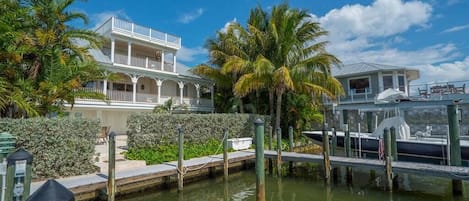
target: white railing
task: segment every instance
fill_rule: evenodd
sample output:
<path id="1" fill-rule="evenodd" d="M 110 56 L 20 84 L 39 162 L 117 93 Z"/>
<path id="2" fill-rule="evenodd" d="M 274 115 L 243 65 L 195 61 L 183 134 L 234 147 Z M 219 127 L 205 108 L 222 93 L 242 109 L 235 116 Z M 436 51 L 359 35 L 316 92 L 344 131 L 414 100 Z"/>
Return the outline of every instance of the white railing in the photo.
<path id="1" fill-rule="evenodd" d="M 117 101 L 132 102 L 133 100 L 133 93 L 131 92 L 123 91 L 113 90 L 109 90 L 107 96 L 111 101 Z"/>
<path id="2" fill-rule="evenodd" d="M 169 63 L 165 63 L 164 66 L 164 71 L 173 72 L 173 64 Z"/>
<path id="3" fill-rule="evenodd" d="M 156 70 L 161 70 L 161 62 L 159 61 L 154 60 L 148 57 L 137 57 L 131 56 L 131 66 L 146 68 Z M 127 61 L 128 56 L 120 53 L 115 52 L 114 57 L 114 63 L 122 64 L 127 65 L 128 59 Z M 165 63 L 163 71 L 172 72 L 173 72 L 173 64 L 169 63 Z"/>
<path id="4" fill-rule="evenodd" d="M 158 103 L 157 96 L 158 95 L 153 94 L 141 93 L 137 93 L 136 96 L 136 102 L 145 103 L 152 103 L 156 104 Z"/>
<path id="5" fill-rule="evenodd" d="M 173 47 L 178 49 L 181 48 L 181 38 L 176 36 L 165 33 L 146 27 L 129 22 L 121 19 L 113 18 L 112 30 L 118 31 L 122 33 L 130 35 L 144 40 L 148 40 L 152 42 L 156 42 L 168 46 Z M 109 27 L 107 25 L 102 25 L 102 29 Z M 101 28 L 97 29 L 101 31 Z"/>
<path id="6" fill-rule="evenodd" d="M 114 55 L 114 63 L 124 64 L 127 65 L 128 63 L 128 56 L 123 54 L 120 54 L 116 52 Z"/>
<path id="7" fill-rule="evenodd" d="M 148 61 L 148 68 L 150 69 L 157 70 L 161 70 L 161 62 L 154 60 L 149 58 Z"/>
<path id="8" fill-rule="evenodd" d="M 144 58 L 138 57 L 131 57 L 131 66 L 134 66 L 147 68 L 146 58 L 147 58 L 149 57 Z"/>

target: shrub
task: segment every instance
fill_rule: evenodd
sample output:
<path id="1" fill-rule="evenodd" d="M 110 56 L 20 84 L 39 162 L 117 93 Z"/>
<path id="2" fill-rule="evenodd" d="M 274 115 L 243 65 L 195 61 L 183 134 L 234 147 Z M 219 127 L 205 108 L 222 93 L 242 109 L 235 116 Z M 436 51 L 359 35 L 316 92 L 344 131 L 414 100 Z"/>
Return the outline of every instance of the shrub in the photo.
<path id="1" fill-rule="evenodd" d="M 42 118 L 33 118 L 29 119 L 0 119 L 0 132 L 8 132 L 17 138 L 17 147 L 23 147 L 33 155 L 33 175 L 38 178 L 64 177 L 85 174 L 95 172 L 93 161 L 94 149 L 97 136 L 100 126 L 99 121 L 79 118 L 75 119 L 65 118 L 52 119 Z"/>
<path id="2" fill-rule="evenodd" d="M 245 114 L 159 114 L 135 114 L 128 117 L 127 124 L 129 129 L 128 138 L 128 142 L 129 150 L 145 148 L 152 148 L 158 146 L 173 144 L 177 144 L 177 127 L 180 123 L 183 129 L 185 143 L 197 143 L 201 144 L 207 142 L 211 139 L 215 139 L 219 141 L 223 138 L 223 129 L 226 128 L 229 130 L 229 137 L 252 137 L 254 133 L 254 119 L 261 116 Z M 266 119 L 265 116 L 260 118 Z"/>

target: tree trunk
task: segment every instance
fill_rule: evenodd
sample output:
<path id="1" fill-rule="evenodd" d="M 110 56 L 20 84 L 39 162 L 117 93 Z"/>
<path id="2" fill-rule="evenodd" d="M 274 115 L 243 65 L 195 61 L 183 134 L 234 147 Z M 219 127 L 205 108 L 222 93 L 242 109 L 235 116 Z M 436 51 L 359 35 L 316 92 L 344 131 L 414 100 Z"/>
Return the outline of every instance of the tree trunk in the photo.
<path id="1" fill-rule="evenodd" d="M 244 106 L 242 98 L 239 98 L 239 105 L 240 113 L 244 113 Z"/>
<path id="2" fill-rule="evenodd" d="M 275 123 L 274 125 L 275 119 L 274 102 L 274 91 L 270 90 L 269 90 L 268 94 L 269 98 L 269 104 L 270 120 L 270 124 L 273 129 L 277 128 L 276 127 Z"/>
<path id="3" fill-rule="evenodd" d="M 277 103 L 276 101 L 277 106 L 276 111 L 276 124 L 275 122 L 276 127 L 275 130 L 280 127 L 280 123 L 281 111 L 282 100 L 283 90 L 279 90 L 277 94 Z M 276 131 L 275 133 L 277 134 Z"/>

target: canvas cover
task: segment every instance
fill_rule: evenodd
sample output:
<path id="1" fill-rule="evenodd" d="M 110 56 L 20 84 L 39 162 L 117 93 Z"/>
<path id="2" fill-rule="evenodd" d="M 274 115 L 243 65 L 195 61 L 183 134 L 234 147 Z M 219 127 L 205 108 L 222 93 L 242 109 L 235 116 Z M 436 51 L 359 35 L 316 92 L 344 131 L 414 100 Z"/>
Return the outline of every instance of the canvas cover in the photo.
<path id="1" fill-rule="evenodd" d="M 409 139 L 410 135 L 410 128 L 403 118 L 398 116 L 394 117 L 388 118 L 382 121 L 372 135 L 375 137 L 382 137 L 384 132 L 385 127 L 386 128 L 391 129 L 389 128 L 394 127 L 396 130 L 396 139 L 401 139 L 405 140 Z"/>

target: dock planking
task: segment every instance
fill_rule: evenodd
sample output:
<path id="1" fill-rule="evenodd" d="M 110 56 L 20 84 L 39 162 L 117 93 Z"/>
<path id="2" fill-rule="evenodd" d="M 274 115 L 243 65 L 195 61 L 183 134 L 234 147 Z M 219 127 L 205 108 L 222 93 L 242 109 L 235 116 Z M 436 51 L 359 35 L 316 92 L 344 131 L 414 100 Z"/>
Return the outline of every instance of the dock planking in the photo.
<path id="1" fill-rule="evenodd" d="M 418 174 L 431 176 L 442 177 L 452 179 L 465 180 L 469 180 L 469 167 L 448 166 L 429 164 L 421 163 L 407 162 L 393 161 L 392 166 L 393 172 Z M 385 166 L 384 161 L 376 160 L 372 159 L 354 158 L 350 158 L 334 156 L 330 156 L 330 162 L 332 166 L 343 166 L 365 168 L 367 169 L 384 170 Z M 302 162 L 323 163 L 323 155 L 298 153 L 292 152 L 282 152 L 282 160 L 287 161 Z M 273 151 L 266 150 L 264 153 L 266 158 L 277 158 L 277 152 Z"/>
<path id="2" fill-rule="evenodd" d="M 177 175 L 177 161 L 154 165 L 150 165 L 142 168 L 126 170 L 116 172 L 116 180 L 117 190 L 121 186 L 132 184 L 138 182 L 142 182 L 164 177 Z M 101 173 L 91 174 L 57 179 L 57 181 L 69 189 L 76 195 L 91 193 L 93 194 L 101 189 L 105 189 L 107 181 L 107 174 Z M 188 168 L 187 173 L 213 167 L 223 166 L 224 163 L 222 154 L 217 155 L 195 158 L 184 161 L 184 167 Z M 255 157 L 254 152 L 247 150 L 249 151 L 240 151 L 228 153 L 229 163 L 235 163 L 254 159 Z M 38 182 L 31 183 L 31 194 L 35 192 L 45 181 Z"/>

